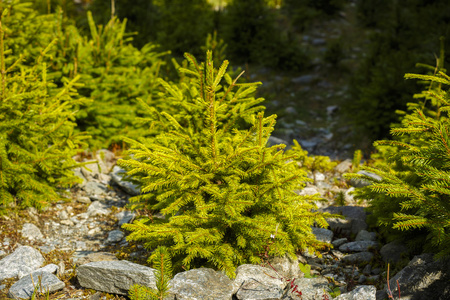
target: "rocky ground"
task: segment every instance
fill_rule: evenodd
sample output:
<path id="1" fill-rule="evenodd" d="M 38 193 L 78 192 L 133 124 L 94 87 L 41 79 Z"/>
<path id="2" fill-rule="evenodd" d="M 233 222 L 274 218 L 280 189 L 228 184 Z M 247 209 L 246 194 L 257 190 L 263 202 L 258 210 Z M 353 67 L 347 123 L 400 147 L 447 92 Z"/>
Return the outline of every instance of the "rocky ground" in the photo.
<path id="1" fill-rule="evenodd" d="M 127 299 L 125 295 L 132 282 L 154 287 L 154 280 L 151 269 L 145 266 L 148 253 L 142 246 L 128 243 L 126 239 L 127 233 L 119 227 L 124 223 L 131 222 L 137 215 L 149 212 L 132 212 L 125 209 L 129 197 L 138 192 L 132 184 L 122 181 L 120 168 L 114 167 L 115 155 L 105 149 L 92 158 L 99 161 L 88 166 L 91 171 L 79 168 L 76 172 L 85 182 L 70 190 L 71 197 L 54 205 L 40 214 L 33 209 L 0 218 L 0 299 L 11 297 L 30 299 L 33 286 L 29 273 L 33 272 L 36 283 L 39 279 L 51 286 L 50 299 Z M 313 228 L 313 232 L 319 240 L 330 242 L 333 246 L 319 256 L 299 252 L 296 262 L 286 258 L 269 261 L 271 265 L 259 266 L 244 265 L 239 267 L 236 279 L 231 280 L 221 273 L 208 269 L 200 269 L 179 273 L 172 281 L 172 299 L 329 299 L 341 293 L 337 299 L 387 299 L 385 285 L 387 278 L 386 262 L 397 263 L 395 269 L 391 270 L 391 289 L 395 292 L 397 285 L 394 280 L 399 279 L 403 299 L 450 299 L 446 298 L 427 298 L 426 286 L 433 285 L 435 293 L 440 284 L 447 282 L 450 272 L 442 264 L 434 262 L 431 256 L 426 254 L 409 261 L 406 247 L 397 243 L 384 244 L 379 240 L 376 232 L 368 230 L 364 203 L 356 203 L 350 193 L 354 188 L 349 184 L 358 185 L 363 183 L 346 183 L 341 174 L 349 171 L 352 163 L 344 159 L 332 172 L 309 174 L 316 180 L 298 193 L 303 194 L 321 194 L 325 201 L 318 203 L 321 210 L 344 215 L 346 219 L 329 219 L 329 229 Z M 425 293 L 422 298 L 403 298 L 410 293 Z M 449 296 L 450 292 L 448 288 L 440 293 Z M 301 290 L 302 298 L 295 292 Z"/>

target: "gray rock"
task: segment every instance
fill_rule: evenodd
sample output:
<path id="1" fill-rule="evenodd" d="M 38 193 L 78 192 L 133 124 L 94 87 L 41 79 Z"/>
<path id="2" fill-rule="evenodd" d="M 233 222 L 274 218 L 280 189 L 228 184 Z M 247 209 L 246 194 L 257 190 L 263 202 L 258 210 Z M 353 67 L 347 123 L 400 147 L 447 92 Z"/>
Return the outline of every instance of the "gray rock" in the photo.
<path id="1" fill-rule="evenodd" d="M 83 196 L 81 196 L 77 198 L 76 201 L 80 203 L 89 204 L 92 202 L 89 197 Z"/>
<path id="2" fill-rule="evenodd" d="M 365 230 L 361 230 L 357 235 L 355 239 L 355 241 L 376 241 L 376 233 L 374 232 L 369 232 Z"/>
<path id="3" fill-rule="evenodd" d="M 94 216 L 97 208 L 97 206 L 95 206 L 91 209 L 90 213 L 92 214 L 86 213 L 81 213 L 74 216 L 70 218 L 71 221 L 76 224 L 81 224 L 86 222 L 89 217 L 90 216 Z M 98 205 L 97 203 L 96 205 Z"/>
<path id="4" fill-rule="evenodd" d="M 375 286 L 367 285 L 363 285 L 361 286 L 357 286 L 355 289 L 348 293 L 342 294 L 335 298 L 333 299 L 336 300 L 376 300 L 376 290 Z"/>
<path id="5" fill-rule="evenodd" d="M 365 220 L 366 218 L 366 212 L 365 212 L 363 207 L 355 206 L 329 206 L 329 207 L 322 209 L 321 210 L 321 211 L 328 212 L 334 214 L 340 214 L 346 217 L 347 218 L 354 219 L 358 219 Z"/>
<path id="6" fill-rule="evenodd" d="M 22 246 L 17 248 L 13 253 L 3 258 L 0 262 L 0 281 L 4 279 L 16 277 L 21 269 L 29 267 L 32 270 L 36 270 L 44 263 L 44 259 L 40 252 L 36 250 L 29 246 Z"/>
<path id="7" fill-rule="evenodd" d="M 73 169 L 74 175 L 81 179 L 81 183 L 78 184 L 82 187 L 87 183 L 87 179 L 84 176 L 81 171 L 82 168 L 80 167 L 76 167 L 78 168 Z"/>
<path id="8" fill-rule="evenodd" d="M 91 181 L 85 184 L 83 188 L 89 196 L 90 195 L 97 195 L 95 196 L 106 195 L 107 193 L 107 188 L 105 184 L 97 182 Z"/>
<path id="9" fill-rule="evenodd" d="M 30 273 L 44 272 L 49 273 L 56 273 L 58 269 L 58 266 L 54 264 L 49 264 L 47 265 L 31 272 L 24 269 L 20 270 L 19 271 L 17 277 L 20 279 L 25 276 L 30 275 Z"/>
<path id="10" fill-rule="evenodd" d="M 326 178 L 325 174 L 324 174 L 320 172 L 314 172 L 314 177 L 315 181 L 325 181 L 326 179 Z"/>
<path id="11" fill-rule="evenodd" d="M 311 40 L 311 44 L 315 46 L 319 46 L 327 44 L 326 43 L 326 39 L 322 38 L 314 38 Z"/>
<path id="12" fill-rule="evenodd" d="M 371 274 L 372 266 L 369 264 L 367 264 L 364 268 L 362 272 L 364 273 L 362 274 L 369 275 Z"/>
<path id="13" fill-rule="evenodd" d="M 91 217 L 97 216 L 100 215 L 107 215 L 111 212 L 108 205 L 100 201 L 95 201 L 91 203 L 87 210 L 87 215 Z"/>
<path id="14" fill-rule="evenodd" d="M 233 283 L 227 276 L 222 273 L 209 268 L 199 268 L 176 274 L 173 279 L 169 282 L 170 286 L 169 295 L 168 299 L 185 300 L 203 299 L 231 300 L 234 293 Z"/>
<path id="15" fill-rule="evenodd" d="M 333 214 L 340 214 L 346 217 L 347 220 L 331 219 L 327 219 L 328 222 L 332 230 L 342 230 L 342 231 L 356 234 L 360 232 L 359 231 L 367 229 L 366 218 L 366 214 L 363 207 L 355 206 L 329 206 L 325 208 L 320 208 L 319 211 L 332 213 Z"/>
<path id="16" fill-rule="evenodd" d="M 293 281 L 293 285 L 289 284 L 286 286 L 285 293 L 281 300 L 296 300 L 317 299 L 321 299 L 325 298 L 324 295 L 331 299 L 331 297 L 327 291 L 328 289 L 328 280 L 323 277 L 319 277 L 315 278 L 297 278 Z M 299 290 L 301 293 L 301 297 L 294 292 Z M 290 291 L 286 291 L 287 289 Z"/>
<path id="17" fill-rule="evenodd" d="M 380 248 L 380 253 L 384 262 L 386 262 L 395 263 L 399 261 L 407 254 L 409 250 L 408 249 L 405 245 L 398 241 L 394 241 L 390 243 L 389 243 Z"/>
<path id="18" fill-rule="evenodd" d="M 356 234 L 360 232 L 361 230 L 365 230 L 368 229 L 368 226 L 365 220 L 359 219 L 352 219 L 351 222 L 351 233 Z"/>
<path id="19" fill-rule="evenodd" d="M 432 254 L 422 254 L 413 258 L 408 265 L 393 277 L 390 280 L 390 287 L 395 299 L 398 295 L 397 280 L 400 287 L 401 295 L 401 300 L 425 300 L 432 299 L 441 300 L 450 299 L 450 260 L 440 260 L 434 261 Z M 387 292 L 387 287 L 385 289 Z"/>
<path id="20" fill-rule="evenodd" d="M 357 263 L 369 263 L 373 257 L 374 255 L 373 253 L 369 252 L 359 252 L 357 253 L 356 253 L 344 256 L 342 259 L 343 262 L 346 263 L 352 264 Z"/>
<path id="21" fill-rule="evenodd" d="M 43 236 L 40 230 L 36 225 L 30 223 L 26 223 L 23 225 L 22 232 L 21 230 L 22 237 L 26 238 L 30 240 L 39 240 L 43 239 Z"/>
<path id="22" fill-rule="evenodd" d="M 140 188 L 135 184 L 131 182 L 122 180 L 123 177 L 126 172 L 121 168 L 119 166 L 115 166 L 110 174 L 112 181 L 116 183 L 120 188 L 130 195 L 139 195 L 140 193 Z"/>
<path id="23" fill-rule="evenodd" d="M 326 107 L 327 113 L 327 115 L 330 117 L 336 113 L 339 109 L 339 106 L 335 105 L 330 105 L 332 106 L 328 106 Z"/>
<path id="24" fill-rule="evenodd" d="M 118 225 L 121 226 L 126 223 L 131 223 L 131 221 L 135 218 L 135 214 L 133 212 L 127 211 L 121 211 L 115 215 L 118 220 Z"/>
<path id="25" fill-rule="evenodd" d="M 118 230 L 113 230 L 108 233 L 108 237 L 107 238 L 106 243 L 112 243 L 119 242 L 123 239 L 124 235 L 124 233 L 122 231 Z"/>
<path id="26" fill-rule="evenodd" d="M 369 248 L 374 248 L 378 247 L 378 243 L 375 241 L 356 241 L 354 242 L 346 243 L 340 246 L 339 250 L 343 252 L 363 252 L 368 251 Z"/>
<path id="27" fill-rule="evenodd" d="M 344 257 L 344 254 L 341 252 L 337 250 L 331 250 L 331 252 L 336 258 L 341 259 Z"/>
<path id="28" fill-rule="evenodd" d="M 60 218 L 58 219 L 65 220 L 69 219 L 69 216 L 66 210 L 63 210 L 59 212 L 58 211 L 57 216 Z"/>
<path id="29" fill-rule="evenodd" d="M 336 248 L 348 242 L 348 239 L 346 238 L 339 238 L 341 239 L 334 240 L 332 243 L 332 245 Z"/>
<path id="30" fill-rule="evenodd" d="M 356 203 L 355 199 L 354 198 L 353 192 L 356 190 L 355 187 L 350 187 L 350 188 L 346 190 L 344 194 L 344 198 L 347 203 Z"/>
<path id="31" fill-rule="evenodd" d="M 77 265 L 81 265 L 92 262 L 103 261 L 116 261 L 118 260 L 114 254 L 107 252 L 91 252 L 87 253 L 84 251 L 82 252 L 78 252 L 78 255 L 74 257 L 74 261 Z"/>
<path id="32" fill-rule="evenodd" d="M 282 295 L 286 284 L 283 280 L 281 274 L 277 274 L 273 269 L 256 265 L 245 264 L 240 266 L 236 270 L 236 277 L 233 283 L 235 292 L 237 291 L 236 295 L 238 299 L 272 299 L 270 298 L 260 298 L 262 291 L 266 290 L 271 292 L 269 293 L 278 300 Z M 254 290 L 254 295 L 251 291 Z"/>
<path id="33" fill-rule="evenodd" d="M 292 115 L 296 115 L 298 114 L 297 110 L 293 107 L 291 106 L 289 106 L 285 108 L 285 113 L 288 114 Z"/>
<path id="34" fill-rule="evenodd" d="M 308 75 L 303 75 L 298 77 L 292 78 L 291 81 L 292 83 L 301 84 L 309 84 L 313 82 L 313 81 L 317 79 L 318 78 L 314 75 L 306 74 Z"/>
<path id="35" fill-rule="evenodd" d="M 102 261 L 92 262 L 79 266 L 77 270 L 77 277 L 79 284 L 83 287 L 105 292 L 126 295 L 131 285 L 138 284 L 147 286 L 151 288 L 156 289 L 154 269 L 127 261 L 123 260 L 121 261 Z"/>
<path id="36" fill-rule="evenodd" d="M 93 179 L 96 174 L 97 176 L 100 172 L 99 166 L 97 162 L 98 161 L 92 160 L 94 161 L 87 161 L 83 163 L 87 163 L 85 166 L 81 167 L 81 172 L 85 178 L 89 181 Z"/>
<path id="37" fill-rule="evenodd" d="M 331 243 L 332 240 L 334 235 L 333 231 L 323 228 L 319 228 L 313 227 L 312 229 L 312 233 L 315 235 L 317 240 L 322 242 Z"/>
<path id="38" fill-rule="evenodd" d="M 66 285 L 53 274 L 46 272 L 38 271 L 40 272 L 34 272 L 28 276 L 25 276 L 11 286 L 8 293 L 8 296 L 14 299 L 27 299 L 31 298 L 36 287 L 37 291 L 43 293 L 52 292 L 63 289 Z"/>
<path id="39" fill-rule="evenodd" d="M 352 161 L 351 159 L 347 159 L 339 163 L 335 168 L 335 170 L 340 173 L 344 173 L 349 172 L 352 166 Z"/>
<path id="40" fill-rule="evenodd" d="M 299 261 L 297 257 L 294 261 L 289 255 L 285 255 L 284 257 L 275 257 L 270 259 L 269 261 L 272 267 L 284 278 L 300 278 L 304 276 L 299 267 Z"/>
<path id="41" fill-rule="evenodd" d="M 262 299 L 260 300 L 279 299 L 283 295 L 283 291 L 281 288 L 272 285 L 268 286 L 262 282 L 252 279 L 250 279 L 244 282 L 243 282 L 236 294 L 236 298 L 240 300 L 255 300 Z"/>
<path id="42" fill-rule="evenodd" d="M 352 220 L 347 219 L 333 218 L 326 218 L 327 222 L 331 230 L 336 231 L 340 231 L 344 233 L 351 233 L 352 229 Z"/>

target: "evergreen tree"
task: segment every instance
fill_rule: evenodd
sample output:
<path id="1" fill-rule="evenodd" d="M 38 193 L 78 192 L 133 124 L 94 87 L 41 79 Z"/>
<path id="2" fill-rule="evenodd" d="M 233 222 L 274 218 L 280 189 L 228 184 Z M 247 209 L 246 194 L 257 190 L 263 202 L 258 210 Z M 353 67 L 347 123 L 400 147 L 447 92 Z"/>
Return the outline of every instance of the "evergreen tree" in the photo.
<path id="1" fill-rule="evenodd" d="M 153 44 L 147 44 L 140 50 L 131 45 L 131 38 L 126 35 L 126 20 L 121 22 L 116 18 L 111 19 L 104 27 L 96 25 L 90 12 L 88 12 L 88 17 L 91 34 L 90 38 L 76 37 L 77 45 L 73 53 L 74 57 L 67 56 L 66 62 L 76 64 L 77 71 L 65 75 L 80 74 L 85 85 L 79 93 L 94 100 L 89 106 L 82 107 L 77 115 L 79 128 L 90 133 L 92 137 L 89 144 L 95 148 L 109 146 L 120 141 L 123 134 L 135 139 L 143 133 L 134 121 L 139 115 L 134 100 L 137 96 L 150 105 L 159 91 L 157 80 L 161 67 L 164 63 L 161 59 L 166 53 L 156 51 L 157 46 Z"/>
<path id="2" fill-rule="evenodd" d="M 436 74 L 428 75 L 406 74 L 406 78 L 423 80 L 431 83 L 428 89 L 414 96 L 418 99 L 424 99 L 419 103 L 410 104 L 411 112 L 405 115 L 400 126 L 392 128 L 391 133 L 402 138 L 389 141 L 380 141 L 376 143 L 377 149 L 388 156 L 386 162 L 379 164 L 379 168 L 365 167 L 361 168 L 379 174 L 383 179 L 379 182 L 369 177 L 362 175 L 350 174 L 346 177 L 363 179 L 373 184 L 358 191 L 358 198 L 371 199 L 371 208 L 380 225 L 385 228 L 385 234 L 392 238 L 401 237 L 414 248 L 437 253 L 437 257 L 450 256 L 450 205 L 449 201 L 450 171 L 450 142 L 449 131 L 450 125 L 448 114 L 450 107 L 448 85 L 450 85 L 450 77 L 445 74 L 443 67 L 443 55 L 441 55 L 440 62 L 437 68 L 433 68 Z M 402 233 L 407 229 L 407 234 Z"/>
<path id="3" fill-rule="evenodd" d="M 13 206 L 17 204 L 21 207 L 33 206 L 39 209 L 61 198 L 57 191 L 58 187 L 66 187 L 78 181 L 72 170 L 77 164 L 72 158 L 81 144 L 81 140 L 87 136 L 74 133 L 75 121 L 73 106 L 79 104 L 84 100 L 80 98 L 76 100 L 77 77 L 70 81 L 66 81 L 64 87 L 58 89 L 47 79 L 47 67 L 44 59 L 54 43 L 50 44 L 46 49 L 40 49 L 41 55 L 32 68 L 20 67 L 20 60 L 10 64 L 5 53 L 11 53 L 13 49 L 4 48 L 4 29 L 0 27 L 0 66 L 1 70 L 0 117 L 0 212 L 4 213 Z M 4 9 L 2 17 L 8 16 L 9 11 Z"/>
<path id="4" fill-rule="evenodd" d="M 188 78 L 178 86 L 160 80 L 166 91 L 166 101 L 173 102 L 178 108 L 178 112 L 173 115 L 147 107 L 153 125 L 161 129 L 160 134 L 153 138 L 139 141 L 125 139 L 133 146 L 129 151 L 133 158 L 119 160 L 118 164 L 128 170 L 128 175 L 141 183 L 143 194 L 130 199 L 135 208 L 146 207 L 165 216 L 163 221 L 148 216 L 122 227 L 131 232 L 127 240 L 143 241 L 145 248 L 153 249 L 161 245 L 166 245 L 173 259 L 174 267 L 177 271 L 203 265 L 214 267 L 233 277 L 236 266 L 243 263 L 260 263 L 260 257 L 269 241 L 273 241 L 268 254 L 276 256 L 293 255 L 298 251 L 307 249 L 313 251 L 327 245 L 316 240 L 311 231 L 311 225 L 327 226 L 325 219 L 328 215 L 314 211 L 316 196 L 300 196 L 293 191 L 301 188 L 308 179 L 305 171 L 298 167 L 298 162 L 304 160 L 304 153 L 299 149 L 283 152 L 285 145 L 267 146 L 267 142 L 275 123 L 275 116 L 264 117 L 262 106 L 256 106 L 263 100 L 252 97 L 257 84 L 239 84 L 226 73 L 228 62 L 224 62 L 218 70 L 213 67 L 212 52 L 208 52 L 206 63 L 199 65 L 191 55 L 185 55 L 191 67 L 179 69 Z"/>

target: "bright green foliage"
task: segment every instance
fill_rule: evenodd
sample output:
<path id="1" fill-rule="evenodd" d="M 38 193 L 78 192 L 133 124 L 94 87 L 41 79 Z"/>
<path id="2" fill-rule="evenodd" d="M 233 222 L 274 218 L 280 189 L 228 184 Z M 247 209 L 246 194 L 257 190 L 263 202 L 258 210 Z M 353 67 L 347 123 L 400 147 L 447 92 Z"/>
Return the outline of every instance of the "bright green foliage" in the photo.
<path id="1" fill-rule="evenodd" d="M 165 298 L 168 294 L 169 288 L 169 281 L 172 276 L 172 266 L 171 262 L 170 255 L 166 247 L 159 247 L 151 254 L 150 260 L 153 261 L 153 266 L 156 270 L 155 275 L 157 289 L 155 290 L 149 288 L 144 286 L 136 285 L 131 286 L 129 292 L 129 296 L 131 300 L 161 300 Z"/>
<path id="2" fill-rule="evenodd" d="M 36 62 L 33 68 L 18 68 L 19 60 L 12 64 L 8 63 L 5 53 L 10 53 L 10 49 L 4 49 L 3 36 L 2 31 L 0 41 L 0 58 L 1 76 L 0 101 L 0 212 L 4 212 L 14 204 L 18 204 L 22 207 L 33 206 L 39 209 L 52 202 L 61 198 L 56 189 L 58 187 L 66 187 L 78 181 L 71 169 L 78 165 L 72 158 L 80 146 L 83 135 L 74 133 L 74 117 L 73 106 L 81 103 L 84 99 L 74 100 L 78 78 L 66 82 L 63 88 L 57 90 L 47 78 L 46 65 L 42 60 L 46 55 L 52 44 L 45 49 L 40 49 L 42 55 Z M 3 16 L 9 13 L 5 10 Z"/>
<path id="3" fill-rule="evenodd" d="M 156 46 L 148 43 L 140 51 L 131 45 L 131 39 L 125 35 L 126 21 L 121 22 L 116 18 L 111 19 L 105 26 L 96 26 L 91 15 L 88 11 L 88 17 L 91 34 L 89 39 L 79 37 L 75 40 L 77 44 L 75 48 L 74 57 L 68 57 L 67 61 L 74 64 L 74 74 L 81 74 L 85 87 L 79 92 L 83 95 L 92 99 L 94 103 L 82 108 L 77 116 L 79 128 L 88 131 L 92 136 L 90 143 L 92 147 L 107 147 L 112 143 L 120 141 L 122 134 L 134 138 L 140 136 L 139 128 L 135 128 L 134 121 L 139 114 L 134 99 L 139 96 L 147 103 L 151 102 L 158 89 L 157 79 L 159 75 L 160 68 L 163 63 L 160 57 L 167 53 L 159 53 L 155 51 Z M 69 68 L 65 75 L 71 75 Z"/>
<path id="4" fill-rule="evenodd" d="M 361 150 L 355 150 L 354 155 L 352 161 L 352 170 L 353 172 L 357 172 L 359 171 L 362 158 L 363 157 L 362 152 Z"/>
<path id="5" fill-rule="evenodd" d="M 217 31 L 214 31 L 213 35 L 209 34 L 207 36 L 205 45 L 201 48 L 204 53 L 208 51 L 212 52 L 213 61 L 215 65 L 219 65 L 220 63 L 226 59 L 226 52 L 227 44 L 222 40 L 224 39 L 219 39 L 217 35 Z"/>
<path id="6" fill-rule="evenodd" d="M 83 36 L 70 20 L 65 19 L 63 10 L 47 15 L 39 15 L 32 8 L 32 3 L 15 0 L 10 4 L 0 3 L 0 9 L 10 8 L 4 17 L 3 25 L 5 26 L 6 46 L 13 51 L 7 62 L 11 63 L 23 55 L 20 65 L 24 67 L 33 67 L 36 60 L 41 54 L 41 49 L 46 47 L 51 41 L 56 40 L 55 45 L 45 54 L 48 62 L 48 79 L 53 81 L 58 87 L 62 87 L 66 78 L 70 80 L 79 75 L 80 81 L 85 85 L 79 91 L 80 95 L 95 100 L 88 105 L 78 106 L 77 123 L 79 131 L 89 131 L 92 137 L 89 141 L 91 148 L 106 148 L 112 144 L 120 141 L 123 134 L 135 138 L 141 135 L 140 128 L 134 124 L 134 120 L 139 116 L 135 99 L 140 96 L 147 104 L 153 102 L 158 90 L 157 78 L 164 63 L 161 58 L 165 53 L 156 52 L 156 46 L 152 44 L 147 44 L 141 49 L 137 49 L 131 44 L 132 40 L 129 33 L 125 33 L 126 25 L 126 20 L 120 21 L 116 18 L 111 19 L 105 26 L 97 26 L 94 22 L 92 15 L 88 12 L 87 17 L 91 36 Z"/>
<path id="7" fill-rule="evenodd" d="M 299 264 L 299 268 L 302 273 L 304 273 L 304 277 L 307 278 L 313 278 L 316 277 L 311 274 L 311 265 L 307 264 L 304 264 L 300 262 Z"/>
<path id="8" fill-rule="evenodd" d="M 366 176 L 352 174 L 347 177 L 363 178 L 373 184 L 359 191 L 359 198 L 373 199 L 371 204 L 374 214 L 382 225 L 399 230 L 413 230 L 414 239 L 410 241 L 425 245 L 425 250 L 436 252 L 438 257 L 450 255 L 450 189 L 450 145 L 448 112 L 450 108 L 448 85 L 450 85 L 450 78 L 438 67 L 436 75 L 426 75 L 406 74 L 406 78 L 424 80 L 432 83 L 428 89 L 414 97 L 425 100 L 419 105 L 414 105 L 414 111 L 404 116 L 401 126 L 391 129 L 392 134 L 402 138 L 391 141 L 380 141 L 375 144 L 380 149 L 387 148 L 387 153 L 393 153 L 382 168 L 363 167 L 363 169 L 373 172 L 381 176 L 383 180 L 379 182 Z"/>
<path id="9" fill-rule="evenodd" d="M 305 248 L 313 251 L 327 244 L 317 241 L 311 231 L 312 224 L 326 227 L 325 214 L 314 212 L 316 196 L 299 196 L 293 191 L 302 187 L 308 179 L 305 171 L 297 166 L 304 154 L 297 150 L 283 151 L 284 145 L 265 147 L 275 124 L 275 116 L 264 117 L 261 106 L 256 106 L 264 99 L 256 99 L 252 96 L 258 84 L 239 84 L 226 73 L 228 62 L 224 62 L 219 69 L 214 69 L 211 52 L 207 52 L 207 62 L 200 65 L 190 55 L 186 55 L 191 68 L 181 70 L 190 81 L 185 80 L 179 86 L 161 81 L 166 90 L 166 99 L 178 106 L 178 113 L 173 115 L 147 108 L 154 120 L 154 125 L 161 128 L 161 133 L 154 138 L 139 142 L 127 139 L 133 146 L 129 152 L 134 158 L 119 160 L 118 164 L 128 170 L 128 174 L 142 183 L 142 194 L 131 199 L 136 207 L 144 206 L 165 216 L 164 221 L 150 216 L 122 226 L 131 232 L 127 239 L 143 242 L 146 248 L 153 249 L 163 244 L 168 247 L 176 270 L 187 269 L 204 265 L 222 270 L 232 277 L 237 266 L 243 263 L 259 263 L 268 242 L 275 238 L 268 254 L 275 256 L 292 255 Z"/>
<path id="10" fill-rule="evenodd" d="M 12 53 L 6 57 L 7 63 L 15 62 L 20 56 L 24 56 L 20 63 L 23 64 L 34 65 L 35 61 L 41 54 L 41 50 L 45 48 L 57 37 L 52 34 L 55 30 L 56 26 L 54 19 L 51 15 L 39 15 L 36 11 L 32 9 L 33 3 L 29 2 L 23 2 L 19 0 L 11 1 L 0 1 L 0 10 L 2 13 L 2 23 L 5 39 L 4 43 L 7 49 L 11 49 Z"/>

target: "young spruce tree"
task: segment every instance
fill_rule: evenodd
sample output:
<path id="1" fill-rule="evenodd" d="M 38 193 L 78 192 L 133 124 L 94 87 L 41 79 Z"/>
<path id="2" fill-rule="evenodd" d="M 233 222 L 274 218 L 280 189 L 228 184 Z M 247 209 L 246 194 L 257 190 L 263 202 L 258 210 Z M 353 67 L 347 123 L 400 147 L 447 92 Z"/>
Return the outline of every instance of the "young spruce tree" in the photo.
<path id="1" fill-rule="evenodd" d="M 298 251 L 307 249 L 313 251 L 327 245 L 316 240 L 311 231 L 311 225 L 327 226 L 325 219 L 329 215 L 314 211 L 317 196 L 300 196 L 293 191 L 304 186 L 308 179 L 305 171 L 298 166 L 298 162 L 304 159 L 304 153 L 298 149 L 284 152 L 285 145 L 266 146 L 275 123 L 275 115 L 264 117 L 264 107 L 257 105 L 264 100 L 252 97 L 258 83 L 239 84 L 226 73 L 228 62 L 224 62 L 218 70 L 214 68 L 211 52 L 207 52 L 206 62 L 199 65 L 191 55 L 185 55 L 191 66 L 179 70 L 191 79 L 177 86 L 160 80 L 166 91 L 166 100 L 178 108 L 178 113 L 171 115 L 146 106 L 153 125 L 161 129 L 160 134 L 151 139 L 138 141 L 126 139 L 133 147 L 129 151 L 133 158 L 119 160 L 118 164 L 126 169 L 129 175 L 142 184 L 142 194 L 131 199 L 135 207 L 146 207 L 165 216 L 163 220 L 148 216 L 122 227 L 131 232 L 127 240 L 141 241 L 147 249 L 152 250 L 163 244 L 169 250 L 175 271 L 201 266 L 209 266 L 224 271 L 233 278 L 236 266 L 245 263 L 261 263 L 260 255 L 272 240 L 269 254 L 274 256 L 293 255 Z"/>
<path id="2" fill-rule="evenodd" d="M 362 167 L 362 169 L 379 174 L 382 178 L 381 182 L 367 176 L 349 173 L 346 177 L 363 179 L 373 184 L 358 190 L 358 198 L 371 199 L 371 208 L 380 225 L 384 228 L 388 236 L 403 237 L 408 244 L 414 248 L 427 251 L 435 252 L 438 257 L 450 257 L 450 125 L 448 114 L 450 108 L 449 93 L 450 77 L 445 74 L 443 67 L 443 53 L 441 53 L 440 63 L 432 75 L 405 74 L 406 79 L 419 79 L 426 82 L 430 82 L 429 88 L 414 97 L 423 101 L 409 105 L 412 111 L 404 116 L 401 126 L 393 128 L 390 132 L 395 136 L 400 136 L 396 140 L 376 142 L 377 149 L 383 153 L 391 154 L 383 164 L 379 164 L 379 168 Z"/>
<path id="3" fill-rule="evenodd" d="M 11 49 L 5 49 L 4 40 L 4 32 L 0 24 L 0 131 L 0 212 L 4 213 L 14 205 L 22 207 L 33 206 L 39 209 L 53 201 L 62 199 L 57 191 L 57 187 L 65 187 L 77 181 L 71 169 L 78 165 L 71 157 L 75 155 L 84 135 L 74 133 L 75 121 L 72 107 L 84 100 L 75 100 L 71 97 L 77 94 L 75 90 L 77 78 L 66 82 L 63 88 L 57 89 L 47 79 L 47 67 L 43 61 L 47 53 L 54 43 L 43 50 L 34 67 L 19 67 L 20 60 L 10 64 L 5 53 L 10 53 Z M 2 16 L 8 15 L 8 11 L 4 9 Z"/>

